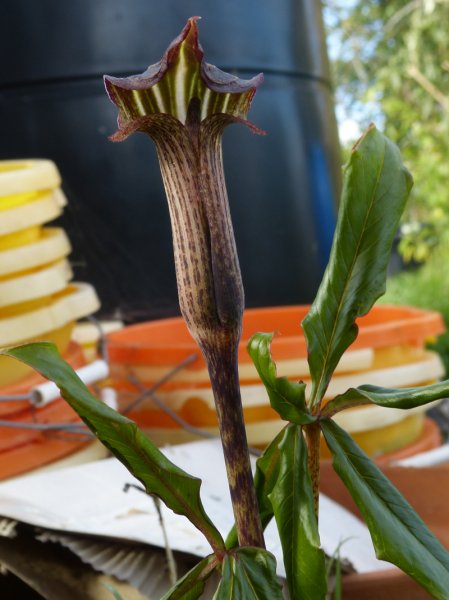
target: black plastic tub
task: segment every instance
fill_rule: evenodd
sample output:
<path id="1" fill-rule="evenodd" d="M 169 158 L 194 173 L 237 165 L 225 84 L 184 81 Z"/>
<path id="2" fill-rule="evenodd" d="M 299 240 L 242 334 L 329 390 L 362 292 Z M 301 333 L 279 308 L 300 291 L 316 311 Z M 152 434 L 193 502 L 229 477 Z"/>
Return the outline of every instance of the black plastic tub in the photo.
<path id="1" fill-rule="evenodd" d="M 187 0 L 144 1 L 80 0 L 71 4 L 48 1 L 16 0 L 0 20 L 0 50 L 4 58 L 0 76 L 1 159 L 40 157 L 53 159 L 60 168 L 69 204 L 61 221 L 72 239 L 76 278 L 94 283 L 101 298 L 104 315 L 120 314 L 127 322 L 172 315 L 178 312 L 168 213 L 154 149 L 147 137 L 136 135 L 120 145 L 109 142 L 107 136 L 115 131 L 116 111 L 103 90 L 102 74 L 138 73 L 157 60 L 191 15 L 201 14 L 200 33 L 207 61 L 247 78 L 263 70 L 266 79 L 257 94 L 249 117 L 269 135 L 262 138 L 234 125 L 224 135 L 224 156 L 228 187 L 248 306 L 276 305 L 309 302 L 317 289 L 329 252 L 340 185 L 340 155 L 319 2 L 311 0 L 256 1 L 216 3 Z"/>

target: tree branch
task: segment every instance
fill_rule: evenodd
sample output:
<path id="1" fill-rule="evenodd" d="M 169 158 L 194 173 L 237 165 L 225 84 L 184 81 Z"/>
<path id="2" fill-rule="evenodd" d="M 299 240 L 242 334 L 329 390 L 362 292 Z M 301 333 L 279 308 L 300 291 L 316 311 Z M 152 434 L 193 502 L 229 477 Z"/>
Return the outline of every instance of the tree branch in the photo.
<path id="1" fill-rule="evenodd" d="M 442 107 L 445 112 L 449 113 L 449 99 L 414 65 L 410 65 L 407 69 L 407 74 L 412 78 Z"/>

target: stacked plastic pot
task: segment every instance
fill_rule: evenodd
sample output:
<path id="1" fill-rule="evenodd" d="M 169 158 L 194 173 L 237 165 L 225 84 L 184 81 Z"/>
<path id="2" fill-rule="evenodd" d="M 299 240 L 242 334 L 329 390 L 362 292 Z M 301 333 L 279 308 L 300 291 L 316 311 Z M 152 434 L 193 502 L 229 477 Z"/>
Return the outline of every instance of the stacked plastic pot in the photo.
<path id="1" fill-rule="evenodd" d="M 30 341 L 41 340 L 52 341 L 74 368 L 82 367 L 85 359 L 79 346 L 70 341 L 76 320 L 91 314 L 100 307 L 96 292 L 90 285 L 72 282 L 72 272 L 67 258 L 71 249 L 68 239 L 63 229 L 45 225 L 62 214 L 66 200 L 61 188 L 60 174 L 53 162 L 46 160 L 0 161 L 0 347 L 12 346 Z M 28 423 L 42 424 L 74 422 L 78 419 L 65 402 L 58 399 L 38 409 L 27 396 L 42 380 L 26 366 L 5 356 L 0 359 L 0 479 L 45 464 L 72 452 L 82 446 L 84 442 L 60 433 L 47 434 L 38 428 L 29 428 Z"/>
<path id="2" fill-rule="evenodd" d="M 120 390 L 120 405 L 124 408 L 139 399 L 139 394 L 146 388 L 156 388 L 156 401 L 149 393 L 131 414 L 158 443 L 175 443 L 192 437 L 192 433 L 179 425 L 179 417 L 192 426 L 207 432 L 216 432 L 216 416 L 205 363 L 181 319 L 176 318 L 131 326 L 109 336 L 109 348 L 114 385 Z M 328 399 L 350 387 L 368 383 L 386 387 L 410 387 L 434 382 L 442 376 L 443 368 L 438 355 L 425 349 L 425 340 L 443 331 L 444 327 L 440 314 L 406 307 L 378 306 L 359 322 L 359 337 L 341 359 L 327 393 Z M 242 341 L 240 345 L 239 364 L 244 410 L 250 444 L 264 446 L 285 425 L 270 406 L 266 393 L 246 351 L 246 345 L 250 336 L 257 331 L 279 331 L 273 342 L 272 350 L 279 374 L 293 380 L 305 380 L 309 388 L 306 344 L 300 325 L 308 309 L 305 305 L 287 307 L 252 309 L 245 311 Z M 404 411 L 368 406 L 340 413 L 335 419 L 351 433 L 368 454 L 375 457 L 398 457 L 427 449 L 441 443 L 438 429 L 425 415 L 423 409 Z M 167 406 L 172 415 L 161 409 L 161 402 Z"/>

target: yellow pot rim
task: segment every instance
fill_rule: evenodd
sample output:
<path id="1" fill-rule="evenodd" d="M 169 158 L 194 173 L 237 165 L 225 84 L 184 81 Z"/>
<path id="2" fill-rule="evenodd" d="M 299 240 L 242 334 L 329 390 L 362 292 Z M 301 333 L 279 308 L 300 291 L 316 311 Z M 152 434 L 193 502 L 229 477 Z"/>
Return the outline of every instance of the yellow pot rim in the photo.
<path id="1" fill-rule="evenodd" d="M 100 303 L 94 288 L 88 283 L 71 283 L 67 290 L 62 293 L 48 306 L 12 317 L 0 319 L 0 347 L 12 346 L 30 338 L 40 336 L 63 326 L 93 313 L 99 309 Z"/>
<path id="2" fill-rule="evenodd" d="M 0 281 L 0 308 L 21 303 L 50 295 L 64 289 L 68 284 L 73 274 L 69 263 L 65 258 L 55 263 L 22 276 L 13 277 Z"/>
<path id="3" fill-rule="evenodd" d="M 17 159 L 15 160 L 6 160 L 0 161 L 0 211 L 4 205 L 11 203 L 14 205 L 15 200 L 7 200 L 8 197 L 31 193 L 42 190 L 57 188 L 61 185 L 61 176 L 54 162 L 46 159 Z"/>
<path id="4" fill-rule="evenodd" d="M 0 276 L 12 274 L 21 271 L 37 267 L 54 262 L 69 255 L 71 248 L 69 240 L 63 228 L 46 228 L 41 231 L 40 236 L 37 241 L 33 242 L 7 250 L 0 251 Z"/>
<path id="5" fill-rule="evenodd" d="M 61 189 L 56 189 L 42 194 L 36 199 L 31 202 L 5 210 L 0 212 L 0 236 L 7 235 L 29 228 L 35 225 L 40 225 L 49 222 L 61 215 L 64 207 L 67 203 L 67 199 Z"/>

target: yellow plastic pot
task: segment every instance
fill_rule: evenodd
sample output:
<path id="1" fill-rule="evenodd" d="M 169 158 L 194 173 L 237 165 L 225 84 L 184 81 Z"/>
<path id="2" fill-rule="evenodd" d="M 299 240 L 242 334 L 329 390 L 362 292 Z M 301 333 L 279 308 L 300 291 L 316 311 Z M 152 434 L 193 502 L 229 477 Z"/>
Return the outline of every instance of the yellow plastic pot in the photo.
<path id="1" fill-rule="evenodd" d="M 0 278 L 6 276 L 10 276 L 22 271 L 39 268 L 43 265 L 54 263 L 68 256 L 71 250 L 70 242 L 64 230 L 60 228 L 38 228 L 32 228 L 33 233 L 29 236 L 28 240 L 22 240 L 21 244 L 5 247 L 1 246 L 2 237 L 0 237 Z"/>
<path id="2" fill-rule="evenodd" d="M 6 198 L 0 204 L 9 208 L 16 206 L 21 202 L 20 195 L 30 194 L 41 191 L 60 187 L 61 183 L 61 178 L 58 170 L 54 162 L 46 159 L 22 159 L 20 160 L 6 160 L 0 161 L 0 197 Z"/>
<path id="3" fill-rule="evenodd" d="M 68 261 L 64 259 L 41 268 L 37 268 L 7 276 L 0 277 L 0 308 L 25 302 L 50 295 L 64 289 L 68 284 L 72 276 L 72 271 Z"/>
<path id="4" fill-rule="evenodd" d="M 0 309 L 0 347 L 4 347 L 32 341 L 52 341 L 57 345 L 60 351 L 64 352 L 68 345 L 76 320 L 91 314 L 99 309 L 99 301 L 93 287 L 88 284 L 77 283 L 67 286 L 63 291 L 27 304 L 22 304 Z M 9 385 L 16 382 L 30 373 L 30 369 L 18 361 L 5 357 L 0 357 L 0 394 L 2 386 Z"/>

